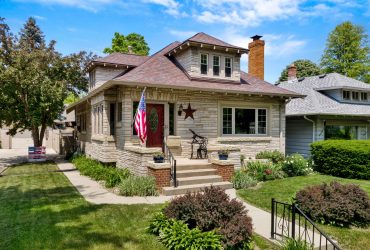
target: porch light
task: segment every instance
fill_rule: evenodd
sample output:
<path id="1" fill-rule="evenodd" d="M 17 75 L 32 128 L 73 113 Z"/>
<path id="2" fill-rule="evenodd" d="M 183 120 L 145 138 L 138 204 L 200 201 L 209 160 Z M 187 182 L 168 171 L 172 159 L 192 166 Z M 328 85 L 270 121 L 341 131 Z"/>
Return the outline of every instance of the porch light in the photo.
<path id="1" fill-rule="evenodd" d="M 178 110 L 178 116 L 181 116 L 182 114 L 183 109 L 183 105 L 181 104 L 180 103 Z"/>

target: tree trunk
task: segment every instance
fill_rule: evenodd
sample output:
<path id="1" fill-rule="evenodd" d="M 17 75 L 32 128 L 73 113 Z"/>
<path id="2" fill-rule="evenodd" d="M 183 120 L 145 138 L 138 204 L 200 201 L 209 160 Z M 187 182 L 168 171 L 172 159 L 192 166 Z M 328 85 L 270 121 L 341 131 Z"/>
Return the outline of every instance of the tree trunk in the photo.
<path id="1" fill-rule="evenodd" d="M 32 128 L 32 135 L 33 139 L 34 147 L 38 147 L 42 146 L 42 140 L 40 140 L 40 137 L 39 128 L 35 126 L 35 127 Z"/>

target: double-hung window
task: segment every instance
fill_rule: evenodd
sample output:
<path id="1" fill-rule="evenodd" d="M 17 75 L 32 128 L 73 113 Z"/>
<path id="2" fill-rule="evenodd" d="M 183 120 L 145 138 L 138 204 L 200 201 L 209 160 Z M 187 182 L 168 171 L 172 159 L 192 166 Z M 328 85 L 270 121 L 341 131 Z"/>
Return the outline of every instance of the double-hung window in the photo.
<path id="1" fill-rule="evenodd" d="M 358 99 L 359 101 L 359 92 L 352 92 L 352 99 L 357 101 Z"/>
<path id="2" fill-rule="evenodd" d="M 208 71 L 208 55 L 206 54 L 201 54 L 201 66 L 200 64 L 201 70 L 201 74 L 203 74 L 207 75 Z"/>
<path id="3" fill-rule="evenodd" d="M 244 108 L 224 107 L 222 117 L 223 118 L 222 125 L 222 133 L 225 135 L 267 135 L 267 109 L 253 108 Z"/>
<path id="4" fill-rule="evenodd" d="M 366 92 L 361 92 L 361 100 L 364 101 L 368 101 L 368 93 Z"/>
<path id="5" fill-rule="evenodd" d="M 351 92 L 350 91 L 344 90 L 343 91 L 343 99 L 346 100 L 350 100 L 351 96 L 350 98 Z"/>
<path id="6" fill-rule="evenodd" d="M 231 77 L 232 67 L 232 59 L 228 57 L 226 57 L 225 60 L 225 77 Z"/>
<path id="7" fill-rule="evenodd" d="M 219 76 L 220 68 L 220 56 L 213 56 L 213 75 L 215 76 Z"/>

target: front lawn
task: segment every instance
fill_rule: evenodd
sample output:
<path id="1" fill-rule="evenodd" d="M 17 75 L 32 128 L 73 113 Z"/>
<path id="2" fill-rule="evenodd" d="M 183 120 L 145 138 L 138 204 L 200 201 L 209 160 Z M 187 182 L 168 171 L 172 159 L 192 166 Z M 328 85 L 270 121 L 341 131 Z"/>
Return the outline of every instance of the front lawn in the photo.
<path id="1" fill-rule="evenodd" d="M 145 229 L 148 225 L 153 213 L 160 210 L 161 206 L 147 205 L 93 205 L 85 201 L 62 173 L 56 172 L 57 168 L 55 164 L 48 163 L 44 164 L 26 164 L 8 169 L 0 179 L 0 249 L 107 249 L 165 249 L 157 240 L 156 237 L 146 233 Z"/>
<path id="2" fill-rule="evenodd" d="M 370 195 L 370 181 L 364 180 L 360 180 L 346 179 L 324 175 L 314 174 L 315 175 L 293 177 L 264 182 L 259 186 L 252 188 L 240 190 L 238 191 L 238 195 L 247 202 L 268 211 L 271 209 L 271 198 L 275 198 L 279 201 L 291 202 L 297 191 L 298 191 L 306 186 L 321 184 L 325 182 L 337 181 L 343 184 L 347 184 L 351 183 L 359 185 L 363 189 Z M 361 228 L 341 228 L 325 225 L 319 225 L 323 230 L 334 237 L 344 249 L 363 249 L 364 246 L 370 246 L 370 228 L 365 229 Z"/>

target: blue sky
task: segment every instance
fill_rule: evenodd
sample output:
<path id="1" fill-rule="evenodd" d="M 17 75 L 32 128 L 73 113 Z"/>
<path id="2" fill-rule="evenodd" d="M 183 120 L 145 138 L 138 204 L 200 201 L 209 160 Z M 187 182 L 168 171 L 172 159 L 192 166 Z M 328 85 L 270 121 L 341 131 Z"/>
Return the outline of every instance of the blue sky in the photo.
<path id="1" fill-rule="evenodd" d="M 64 54 L 85 50 L 101 55 L 104 48 L 110 45 L 114 32 L 119 32 L 123 34 L 134 32 L 143 34 L 151 49 L 150 54 L 154 53 L 168 44 L 176 40 L 182 41 L 200 31 L 210 34 L 235 45 L 247 47 L 251 36 L 257 34 L 262 35 L 266 42 L 265 55 L 265 79 L 273 83 L 277 80 L 283 68 L 288 64 L 297 59 L 309 59 L 318 63 L 325 46 L 327 35 L 338 23 L 348 20 L 363 26 L 370 35 L 370 0 L 347 1 L 343 0 L 319 0 L 315 1 L 295 0 L 164 0 L 13 0 L 0 0 L 0 16 L 5 17 L 13 32 L 17 33 L 29 16 L 35 17 L 46 36 L 47 40 L 53 39 L 57 41 L 57 49 Z M 242 69 L 247 70 L 247 56 L 242 57 Z"/>

